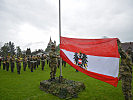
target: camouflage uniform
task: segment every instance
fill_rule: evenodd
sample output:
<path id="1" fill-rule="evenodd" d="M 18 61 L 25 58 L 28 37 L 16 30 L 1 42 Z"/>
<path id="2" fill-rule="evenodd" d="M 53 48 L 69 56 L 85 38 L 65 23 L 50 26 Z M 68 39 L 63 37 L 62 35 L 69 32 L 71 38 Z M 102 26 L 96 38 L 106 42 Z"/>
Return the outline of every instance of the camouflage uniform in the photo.
<path id="1" fill-rule="evenodd" d="M 118 50 L 121 56 L 121 60 L 120 73 L 120 78 L 122 81 L 122 88 L 123 94 L 125 98 L 125 100 L 132 100 L 131 84 L 132 80 L 132 64 L 130 56 L 125 53 L 126 52 L 122 50 L 120 43 L 120 41 L 118 41 Z"/>
<path id="2" fill-rule="evenodd" d="M 42 71 L 43 70 L 44 70 L 45 63 L 45 59 L 44 55 L 42 55 L 41 60 Z"/>
<path id="3" fill-rule="evenodd" d="M 37 57 L 35 55 L 34 60 L 34 69 L 36 69 L 37 63 Z"/>
<path id="4" fill-rule="evenodd" d="M 15 58 L 13 57 L 10 58 L 11 66 L 11 72 L 14 72 L 15 62 Z"/>
<path id="5" fill-rule="evenodd" d="M 28 67 L 30 70 L 30 59 L 29 55 L 27 59 Z"/>
<path id="6" fill-rule="evenodd" d="M 17 68 L 17 73 L 20 74 L 21 66 L 21 60 L 19 56 L 16 60 Z"/>
<path id="7" fill-rule="evenodd" d="M 27 57 L 24 57 L 23 60 L 23 70 L 26 71 L 27 63 Z"/>
<path id="8" fill-rule="evenodd" d="M 50 60 L 50 66 L 51 70 L 50 75 L 51 80 L 55 79 L 57 66 L 57 55 L 55 51 L 55 45 L 53 43 L 52 46 L 51 50 L 49 54 Z"/>
<path id="9" fill-rule="evenodd" d="M 6 71 L 9 71 L 9 57 L 7 55 L 6 60 Z"/>
<path id="10" fill-rule="evenodd" d="M 30 59 L 30 67 L 32 73 L 33 71 L 34 63 L 33 58 L 32 56 Z"/>
<path id="11" fill-rule="evenodd" d="M 58 69 L 60 66 L 60 58 L 56 59 L 58 60 Z M 63 65 L 62 64 L 62 66 L 63 66 Z"/>
<path id="12" fill-rule="evenodd" d="M 41 57 L 37 56 L 37 69 L 40 64 L 40 58 Z"/>
<path id="13" fill-rule="evenodd" d="M 3 70 L 5 70 L 6 63 L 5 58 L 5 57 L 2 58 L 3 66 Z"/>

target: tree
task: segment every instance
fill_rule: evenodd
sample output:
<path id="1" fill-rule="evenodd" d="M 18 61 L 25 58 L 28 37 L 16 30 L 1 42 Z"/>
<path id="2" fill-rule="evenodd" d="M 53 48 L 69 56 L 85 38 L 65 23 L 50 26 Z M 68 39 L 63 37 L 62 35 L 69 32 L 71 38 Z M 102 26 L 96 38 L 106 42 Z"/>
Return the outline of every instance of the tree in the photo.
<path id="1" fill-rule="evenodd" d="M 14 43 L 10 41 L 9 44 L 9 51 L 10 55 L 15 55 L 15 47 Z"/>
<path id="2" fill-rule="evenodd" d="M 1 50 L 1 54 L 2 56 L 15 55 L 15 47 L 14 43 L 10 41 L 9 43 L 5 43 L 3 47 L 2 45 L 0 52 Z"/>
<path id="3" fill-rule="evenodd" d="M 17 46 L 16 48 L 17 52 L 16 50 L 17 57 L 20 56 L 22 56 L 22 52 L 20 48 L 20 46 Z"/>
<path id="4" fill-rule="evenodd" d="M 9 49 L 10 51 L 9 46 L 8 42 L 7 44 L 6 42 L 2 48 L 1 46 L 1 55 L 4 56 L 8 56 L 9 54 Z"/>

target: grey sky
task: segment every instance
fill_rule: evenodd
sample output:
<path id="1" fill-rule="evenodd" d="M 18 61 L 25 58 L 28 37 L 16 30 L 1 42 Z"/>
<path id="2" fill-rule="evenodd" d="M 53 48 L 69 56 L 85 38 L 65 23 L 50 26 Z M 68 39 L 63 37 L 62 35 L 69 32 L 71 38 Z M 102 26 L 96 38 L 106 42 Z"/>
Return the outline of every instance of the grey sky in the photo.
<path id="1" fill-rule="evenodd" d="M 62 36 L 80 38 L 100 38 L 104 36 L 111 37 L 115 37 L 120 38 L 121 42 L 133 41 L 133 27 L 132 29 L 133 23 L 133 0 L 61 0 L 62 24 Z M 15 43 L 16 46 L 20 45 L 19 46 L 23 49 L 25 49 L 29 47 L 33 50 L 36 49 L 45 49 L 51 35 L 52 40 L 56 40 L 58 44 L 59 43 L 59 39 L 58 20 L 58 0 L 0 0 L 0 42 L 4 42 L 3 43 L 11 41 Z"/>

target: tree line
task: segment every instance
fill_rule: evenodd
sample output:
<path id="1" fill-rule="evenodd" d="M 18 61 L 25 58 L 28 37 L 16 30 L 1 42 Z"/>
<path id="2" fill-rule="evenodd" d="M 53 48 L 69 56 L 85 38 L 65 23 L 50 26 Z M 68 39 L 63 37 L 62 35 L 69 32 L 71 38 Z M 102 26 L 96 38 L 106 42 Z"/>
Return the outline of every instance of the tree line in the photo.
<path id="1" fill-rule="evenodd" d="M 15 44 L 14 43 L 10 41 L 10 42 L 4 44 L 0 49 L 0 55 L 3 56 L 16 55 L 21 55 L 22 53 L 20 46 L 16 46 L 16 47 L 15 49 Z"/>
<path id="2" fill-rule="evenodd" d="M 0 56 L 4 57 L 9 56 L 15 56 L 13 55 L 18 56 L 22 56 L 24 54 L 30 55 L 31 53 L 30 47 L 29 49 L 28 47 L 26 51 L 22 51 L 20 47 L 21 46 L 14 46 L 16 45 L 12 42 L 10 40 L 9 42 L 4 44 L 0 49 Z"/>

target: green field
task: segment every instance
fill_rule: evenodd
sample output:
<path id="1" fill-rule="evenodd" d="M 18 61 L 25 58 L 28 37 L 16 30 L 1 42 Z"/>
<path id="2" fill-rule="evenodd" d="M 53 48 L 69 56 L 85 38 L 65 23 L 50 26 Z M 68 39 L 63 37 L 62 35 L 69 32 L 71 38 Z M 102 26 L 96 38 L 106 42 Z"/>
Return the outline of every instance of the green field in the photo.
<path id="1" fill-rule="evenodd" d="M 62 100 L 57 97 L 50 94 L 44 92 L 39 89 L 40 81 L 47 80 L 49 79 L 50 68 L 46 64 L 43 72 L 41 69 L 41 65 L 37 70 L 34 70 L 34 72 L 30 72 L 30 68 L 29 70 L 28 67 L 26 72 L 24 72 L 22 66 L 21 69 L 21 73 L 22 74 L 18 75 L 15 67 L 15 71 L 12 73 L 9 68 L 9 70 L 8 72 L 2 69 L 4 68 L 1 65 L 0 74 L 0 100 Z M 80 72 L 75 72 L 75 69 L 72 67 L 68 65 L 65 67 L 63 67 L 63 77 L 66 78 L 70 80 L 80 81 L 84 83 L 86 87 L 86 88 L 83 92 L 79 93 L 78 98 L 74 98 L 71 100 L 124 100 L 121 87 L 121 82 L 118 83 L 118 87 L 114 87 L 106 83 L 90 77 Z M 59 75 L 59 68 L 57 71 L 57 78 Z"/>

